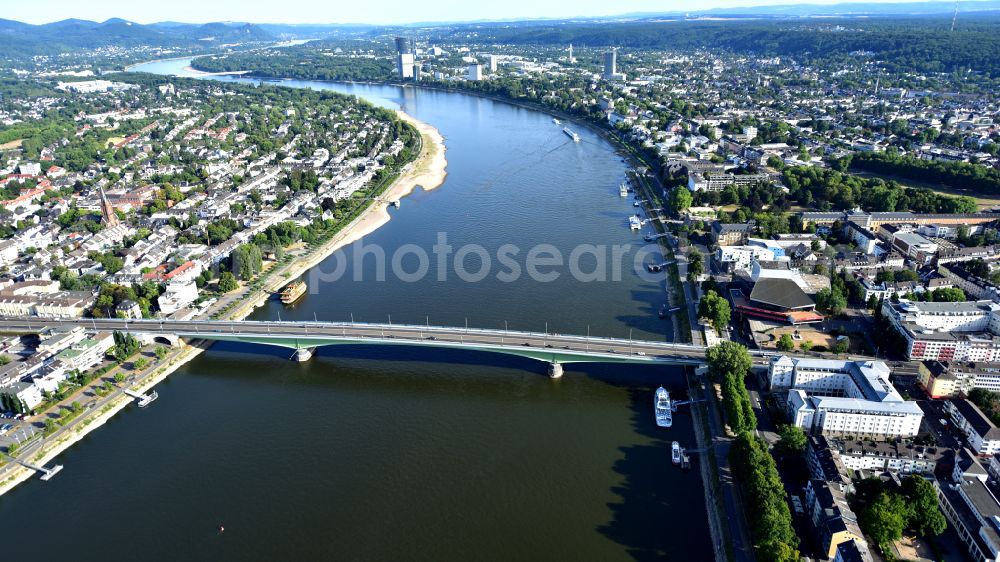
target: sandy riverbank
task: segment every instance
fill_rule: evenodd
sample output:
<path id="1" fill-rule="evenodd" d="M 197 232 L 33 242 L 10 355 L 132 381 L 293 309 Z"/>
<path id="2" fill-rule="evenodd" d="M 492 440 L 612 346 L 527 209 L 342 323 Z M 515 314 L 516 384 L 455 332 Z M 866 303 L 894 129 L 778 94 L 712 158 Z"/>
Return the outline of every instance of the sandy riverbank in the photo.
<path id="1" fill-rule="evenodd" d="M 287 279 L 297 277 L 339 249 L 378 229 L 390 220 L 388 208 L 392 201 L 403 198 L 418 187 L 430 191 L 442 185 L 447 175 L 444 139 L 437 129 L 398 110 L 398 116 L 415 127 L 422 136 L 421 152 L 415 160 L 405 167 L 401 174 L 385 192 L 333 238 L 320 247 L 288 265 L 278 274 L 270 277 L 265 289 L 272 292 L 286 283 Z M 54 441 L 43 446 L 40 451 L 33 453 L 27 461 L 37 465 L 44 466 L 93 430 L 103 425 L 133 400 L 123 395 L 109 401 L 93 418 L 84 414 L 68 429 Z M 166 365 L 155 365 L 150 369 L 154 374 L 147 377 L 136 390 L 144 392 L 159 383 L 178 368 L 205 350 L 211 343 L 200 342 L 194 346 L 186 346 L 169 360 Z M 14 470 L 0 483 L 0 496 L 35 475 L 34 471 L 22 467 Z M 252 299 L 231 312 L 230 319 L 243 319 L 259 306 L 265 303 L 269 292 L 260 299 Z"/>
<path id="2" fill-rule="evenodd" d="M 314 267 L 339 249 L 357 241 L 388 223 L 391 218 L 388 209 L 393 201 L 402 199 L 418 187 L 426 191 L 430 191 L 442 185 L 447 175 L 446 149 L 443 137 L 437 129 L 428 124 L 424 123 L 401 111 L 397 111 L 398 116 L 415 127 L 422 136 L 421 152 L 414 161 L 407 165 L 396 180 L 384 191 L 382 195 L 336 235 L 316 250 L 287 266 L 280 275 L 272 275 L 265 286 L 268 291 L 275 291 L 286 283 L 288 279 L 294 278 Z M 244 318 L 259 304 L 255 304 L 237 317 Z"/>
<path id="3" fill-rule="evenodd" d="M 368 208 L 348 227 L 340 232 L 345 235 L 331 252 L 345 245 L 349 244 L 378 229 L 390 220 L 388 208 L 394 200 L 399 200 L 413 192 L 417 187 L 430 191 L 442 185 L 446 177 L 446 161 L 444 140 L 439 131 L 431 126 L 415 119 L 402 111 L 397 111 L 398 116 L 415 127 L 423 138 L 421 154 L 406 167 L 394 183 Z"/>

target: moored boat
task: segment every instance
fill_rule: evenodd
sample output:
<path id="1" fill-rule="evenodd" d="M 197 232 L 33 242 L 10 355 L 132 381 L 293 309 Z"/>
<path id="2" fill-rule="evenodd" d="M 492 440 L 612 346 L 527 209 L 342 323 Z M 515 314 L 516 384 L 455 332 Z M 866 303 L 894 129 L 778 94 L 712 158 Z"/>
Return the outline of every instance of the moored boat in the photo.
<path id="1" fill-rule="evenodd" d="M 619 185 L 619 193 L 621 197 L 626 197 L 628 196 L 628 192 L 627 188 L 624 183 Z"/>
<path id="2" fill-rule="evenodd" d="M 631 230 L 641 230 L 641 221 L 639 217 L 634 215 L 629 218 L 629 225 Z"/>
<path id="3" fill-rule="evenodd" d="M 681 448 L 678 441 L 672 441 L 672 461 L 674 465 L 681 465 Z"/>
<path id="4" fill-rule="evenodd" d="M 654 397 L 654 410 L 656 422 L 658 426 L 668 428 L 672 426 L 672 410 L 669 392 L 661 386 L 656 391 Z"/>
<path id="5" fill-rule="evenodd" d="M 283 304 L 290 305 L 299 299 L 306 292 L 306 283 L 300 280 L 297 280 L 285 286 L 280 293 L 280 299 Z"/>

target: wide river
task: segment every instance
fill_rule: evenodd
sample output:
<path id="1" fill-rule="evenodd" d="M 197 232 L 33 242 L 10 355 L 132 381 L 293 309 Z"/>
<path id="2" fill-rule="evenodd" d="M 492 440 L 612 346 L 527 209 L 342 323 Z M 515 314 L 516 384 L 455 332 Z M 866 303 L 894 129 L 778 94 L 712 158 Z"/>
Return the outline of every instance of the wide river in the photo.
<path id="1" fill-rule="evenodd" d="M 402 348 L 324 348 L 308 363 L 289 362 L 287 350 L 220 343 L 159 385 L 159 400 L 143 411 L 131 407 L 57 459 L 66 468 L 49 483 L 33 479 L 0 498 L 0 517 L 7 522 L 6 557 L 47 560 L 594 560 L 663 559 L 696 561 L 712 559 L 700 473 L 671 466 L 670 441 L 695 447 L 690 412 L 682 406 L 670 430 L 657 429 L 652 414 L 653 389 L 662 384 L 683 397 L 683 376 L 677 368 L 616 365 L 569 365 L 562 380 L 549 380 L 541 363 L 498 355 Z M 664 301 L 664 282 L 640 278 L 627 260 L 620 281 L 579 281 L 564 267 L 556 280 L 542 283 L 524 274 L 512 282 L 498 280 L 497 250 L 506 243 L 519 247 L 518 262 L 537 244 L 551 244 L 566 256 L 579 244 L 611 245 L 630 244 L 629 259 L 644 242 L 626 226 L 633 204 L 617 192 L 628 168 L 607 142 L 578 125 L 581 142 L 573 143 L 545 113 L 468 95 L 398 87 L 283 81 L 282 86 L 330 89 L 356 95 L 383 106 L 399 108 L 441 130 L 447 146 L 448 178 L 439 189 L 407 196 L 389 223 L 363 240 L 392 256 L 402 245 L 415 244 L 429 253 L 442 235 L 456 249 L 478 243 L 494 258 L 489 276 L 475 283 L 461 280 L 451 265 L 439 281 L 435 261 L 424 279 L 376 278 L 377 260 L 370 256 L 356 268 L 354 247 L 320 265 L 321 271 L 344 273 L 309 277 L 310 293 L 293 309 L 273 302 L 255 313 L 254 318 L 380 321 L 482 326 L 557 332 L 671 340 L 671 324 L 655 314 Z M 133 70 L 182 75 L 188 60 L 151 62 Z M 475 274 L 484 263 L 474 250 L 465 261 L 465 269 Z M 410 273 L 420 264 L 412 251 L 401 262 Z M 583 258 L 580 269 L 593 270 L 598 259 Z"/>

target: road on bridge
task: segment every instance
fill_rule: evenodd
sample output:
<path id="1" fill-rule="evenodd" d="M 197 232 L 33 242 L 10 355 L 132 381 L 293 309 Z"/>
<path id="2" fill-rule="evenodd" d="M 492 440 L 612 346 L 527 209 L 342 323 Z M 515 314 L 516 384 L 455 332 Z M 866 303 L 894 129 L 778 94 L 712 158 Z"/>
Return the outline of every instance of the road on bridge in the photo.
<path id="1" fill-rule="evenodd" d="M 33 333 L 48 328 L 64 328 L 79 326 L 87 329 L 169 335 L 212 340 L 238 340 L 296 348 L 310 348 L 328 344 L 358 343 L 403 344 L 491 350 L 544 359 L 550 353 L 559 362 L 612 361 L 685 363 L 696 364 L 705 361 L 704 346 L 653 341 L 488 329 L 382 324 L 308 322 L 215 321 L 211 320 L 182 321 L 164 320 L 84 319 L 50 320 L 18 318 L 0 319 L 0 332 Z M 761 359 L 767 354 L 755 352 Z"/>

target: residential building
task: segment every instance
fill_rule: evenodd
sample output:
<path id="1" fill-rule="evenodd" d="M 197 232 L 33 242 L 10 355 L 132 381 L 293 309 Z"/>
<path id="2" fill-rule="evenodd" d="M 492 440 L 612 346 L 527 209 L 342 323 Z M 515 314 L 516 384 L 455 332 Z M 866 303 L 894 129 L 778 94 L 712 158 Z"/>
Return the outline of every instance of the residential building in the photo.
<path id="1" fill-rule="evenodd" d="M 950 397 L 961 394 L 968 394 L 973 388 L 981 388 L 1000 393 L 1000 363 L 952 361 L 922 361 L 918 367 L 918 381 L 930 397 L 937 399 Z"/>
<path id="2" fill-rule="evenodd" d="M 1000 340 L 997 336 L 1000 331 L 1000 305 L 986 300 L 971 302 L 914 302 L 901 299 L 897 304 L 887 300 L 883 302 L 882 312 L 906 342 L 906 356 L 908 360 L 969 361 L 978 362 L 1000 362 Z"/>
<path id="3" fill-rule="evenodd" d="M 768 385 L 771 390 L 788 390 L 786 409 L 790 422 L 810 433 L 878 437 L 910 437 L 918 433 L 923 414 L 916 402 L 904 400 L 889 382 L 890 369 L 883 362 L 812 359 L 798 359 L 787 356 L 771 358 L 768 373 Z"/>
<path id="4" fill-rule="evenodd" d="M 709 172 L 693 173 L 689 173 L 688 184 L 689 191 L 721 191 L 731 186 L 740 187 L 744 187 L 763 182 L 770 182 L 770 176 L 766 174 L 740 174 Z"/>
<path id="5" fill-rule="evenodd" d="M 972 451 L 982 456 L 993 455 L 1000 452 L 1000 430 L 992 422 L 977 406 L 967 399 L 960 398 L 945 401 L 944 408 L 949 414 L 954 424 L 966 437 Z"/>
<path id="6" fill-rule="evenodd" d="M 754 227 L 753 223 L 744 223 L 728 224 L 715 221 L 712 225 L 712 237 L 714 242 L 720 246 L 726 246 L 745 245 Z"/>
<path id="7" fill-rule="evenodd" d="M 817 535 L 819 552 L 829 559 L 835 558 L 838 546 L 844 542 L 854 541 L 866 544 L 856 516 L 849 506 L 844 492 L 831 486 L 825 480 L 811 479 L 804 489 L 804 506 Z"/>
<path id="8" fill-rule="evenodd" d="M 973 560 L 980 562 L 1000 562 L 1000 502 L 997 498 L 1000 492 L 995 482 L 988 483 L 988 473 L 971 452 L 963 451 L 950 478 L 936 483 L 939 504 L 945 516 L 965 545 Z"/>

